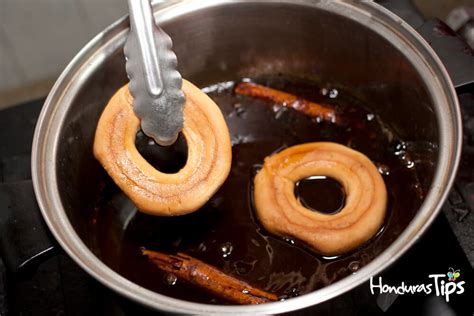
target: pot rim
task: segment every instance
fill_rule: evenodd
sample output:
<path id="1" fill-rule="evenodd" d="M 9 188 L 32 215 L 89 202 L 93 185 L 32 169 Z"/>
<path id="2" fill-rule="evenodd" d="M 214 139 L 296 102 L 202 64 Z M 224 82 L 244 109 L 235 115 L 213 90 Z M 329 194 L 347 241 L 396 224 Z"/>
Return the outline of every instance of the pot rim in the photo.
<path id="1" fill-rule="evenodd" d="M 166 21 L 184 13 L 217 5 L 247 2 L 258 3 L 283 3 L 331 11 L 362 24 L 390 41 L 408 58 L 426 83 L 437 114 L 437 123 L 439 127 L 439 150 L 436 170 L 430 189 L 417 214 L 403 232 L 391 245 L 372 261 L 357 272 L 321 289 L 289 300 L 254 306 L 227 306 L 196 303 L 173 298 L 151 291 L 130 281 L 111 269 L 91 252 L 74 230 L 63 207 L 59 194 L 56 173 L 56 156 L 59 139 L 58 131 L 62 128 L 68 108 L 59 104 L 70 103 L 74 95 L 86 80 L 89 74 L 113 52 L 124 44 L 128 25 L 128 16 L 123 17 L 111 25 L 89 42 L 75 57 L 65 69 L 53 87 L 46 100 L 36 126 L 32 148 L 32 178 L 36 197 L 43 216 L 49 228 L 61 246 L 75 262 L 96 279 L 108 287 L 128 298 L 151 308 L 165 311 L 198 314 L 217 313 L 221 314 L 278 313 L 296 310 L 323 302 L 352 289 L 377 274 L 397 260 L 424 232 L 437 215 L 452 185 L 458 166 L 462 147 L 461 116 L 456 93 L 445 67 L 426 41 L 404 21 L 383 7 L 374 3 L 348 0 L 324 1 L 296 0 L 210 0 L 205 2 L 197 0 L 185 0 L 183 1 L 169 1 L 165 4 L 155 4 L 155 15 L 158 23 Z"/>

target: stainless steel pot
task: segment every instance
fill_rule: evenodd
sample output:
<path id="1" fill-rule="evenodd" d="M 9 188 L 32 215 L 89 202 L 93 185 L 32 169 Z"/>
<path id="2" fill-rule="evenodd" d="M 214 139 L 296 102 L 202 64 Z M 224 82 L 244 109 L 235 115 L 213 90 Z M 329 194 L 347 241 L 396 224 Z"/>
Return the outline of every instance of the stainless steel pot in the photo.
<path id="1" fill-rule="evenodd" d="M 99 281 L 123 295 L 157 310 L 187 313 L 274 313 L 294 310 L 325 301 L 353 288 L 390 265 L 414 243 L 429 225 L 438 212 L 452 183 L 457 168 L 461 147 L 461 132 L 460 113 L 454 88 L 441 62 L 425 41 L 398 17 L 370 1 L 252 0 L 167 1 L 155 6 L 156 19 L 172 37 L 179 62 L 179 69 L 184 77 L 200 85 L 249 76 L 280 73 L 312 77 L 349 87 L 358 95 L 378 107 L 371 109 L 392 125 L 402 138 L 410 142 L 435 144 L 429 154 L 433 163 L 423 167 L 420 176 L 427 193 L 424 203 L 404 231 L 383 253 L 356 273 L 315 292 L 285 301 L 255 306 L 221 306 L 193 303 L 170 298 L 138 286 L 112 270 L 90 250 L 90 233 L 80 210 L 88 206 L 85 196 L 98 185 L 92 181 L 96 169 L 92 168 L 92 141 L 97 121 L 104 106 L 114 91 L 126 82 L 122 49 L 128 29 L 128 18 L 123 18 L 94 38 L 71 62 L 57 81 L 47 99 L 39 119 L 34 138 L 32 157 L 32 172 L 36 196 L 44 218 L 53 234 L 64 249 L 79 265 Z"/>

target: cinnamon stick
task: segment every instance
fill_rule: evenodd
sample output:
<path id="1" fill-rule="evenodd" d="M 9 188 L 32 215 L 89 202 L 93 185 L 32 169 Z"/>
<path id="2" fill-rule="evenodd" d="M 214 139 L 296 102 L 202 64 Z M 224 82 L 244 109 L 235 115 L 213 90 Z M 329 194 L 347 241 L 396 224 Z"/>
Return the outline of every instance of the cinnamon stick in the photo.
<path id="1" fill-rule="evenodd" d="M 326 106 L 313 102 L 307 100 L 282 91 L 266 87 L 258 84 L 247 82 L 240 82 L 235 88 L 235 92 L 242 95 L 259 98 L 266 99 L 282 106 L 291 108 L 304 114 L 313 117 L 319 117 L 327 121 L 336 122 L 336 115 L 335 110 Z"/>
<path id="2" fill-rule="evenodd" d="M 276 295 L 256 288 L 221 271 L 214 267 L 194 258 L 182 253 L 174 255 L 169 255 L 154 251 L 144 249 L 141 253 L 145 256 L 157 267 L 163 271 L 175 274 L 178 277 L 205 289 L 215 295 L 239 304 L 260 304 L 279 300 Z"/>

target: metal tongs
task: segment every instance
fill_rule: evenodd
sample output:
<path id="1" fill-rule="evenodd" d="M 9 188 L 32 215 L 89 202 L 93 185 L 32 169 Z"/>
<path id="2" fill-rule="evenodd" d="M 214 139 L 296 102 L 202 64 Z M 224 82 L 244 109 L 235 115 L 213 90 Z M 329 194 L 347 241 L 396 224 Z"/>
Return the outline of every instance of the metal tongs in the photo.
<path id="1" fill-rule="evenodd" d="M 165 146 L 173 144 L 176 140 L 183 126 L 183 107 L 185 100 L 184 94 L 181 90 L 182 78 L 177 69 L 177 58 L 172 49 L 172 40 L 162 29 L 155 24 L 152 8 L 149 0 L 128 0 L 130 16 L 130 31 L 124 49 L 126 60 L 126 71 L 130 80 L 129 90 L 134 99 L 133 104 L 134 112 L 141 120 L 142 131 L 160 145 Z"/>

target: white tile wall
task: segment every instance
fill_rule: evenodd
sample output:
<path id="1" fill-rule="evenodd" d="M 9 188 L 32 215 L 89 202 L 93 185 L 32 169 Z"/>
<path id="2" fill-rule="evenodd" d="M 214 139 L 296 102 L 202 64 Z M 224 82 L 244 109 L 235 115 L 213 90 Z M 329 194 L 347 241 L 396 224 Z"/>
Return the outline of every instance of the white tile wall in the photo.
<path id="1" fill-rule="evenodd" d="M 85 44 L 104 28 L 126 13 L 127 9 L 127 0 L 0 0 L 0 108 L 21 101 L 46 94 L 50 86 L 67 64 L 80 49 Z"/>

